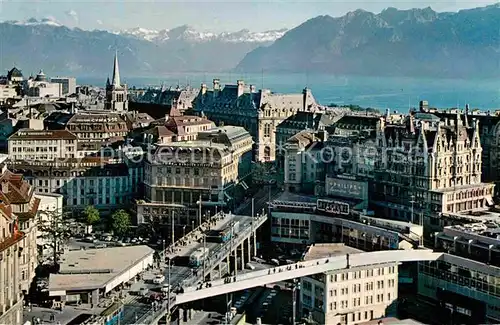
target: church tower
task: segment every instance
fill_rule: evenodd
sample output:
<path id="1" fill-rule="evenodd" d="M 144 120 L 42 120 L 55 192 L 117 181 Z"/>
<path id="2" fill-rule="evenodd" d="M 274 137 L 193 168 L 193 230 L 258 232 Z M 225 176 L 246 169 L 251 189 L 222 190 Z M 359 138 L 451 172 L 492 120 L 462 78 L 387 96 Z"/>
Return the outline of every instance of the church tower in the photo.
<path id="1" fill-rule="evenodd" d="M 105 109 L 110 111 L 114 111 L 123 112 L 128 111 L 128 93 L 126 84 L 121 84 L 120 77 L 118 61 L 117 53 L 115 53 L 114 62 L 113 74 L 111 82 L 108 77 L 106 84 L 106 94 Z"/>

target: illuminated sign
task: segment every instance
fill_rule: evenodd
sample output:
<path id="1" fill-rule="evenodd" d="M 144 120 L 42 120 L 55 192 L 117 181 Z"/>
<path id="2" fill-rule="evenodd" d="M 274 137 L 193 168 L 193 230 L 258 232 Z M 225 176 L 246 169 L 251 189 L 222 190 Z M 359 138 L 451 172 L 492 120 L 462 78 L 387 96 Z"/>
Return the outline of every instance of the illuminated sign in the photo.
<path id="1" fill-rule="evenodd" d="M 348 204 L 344 202 L 319 199 L 317 201 L 317 210 L 333 214 L 337 214 L 348 215 L 349 213 L 349 204 Z"/>
<path id="2" fill-rule="evenodd" d="M 337 178 L 326 177 L 326 189 L 327 195 L 334 196 L 344 197 L 349 198 L 354 198 L 364 200 L 366 200 L 368 196 L 368 190 L 366 182 L 362 182 L 353 180 Z"/>

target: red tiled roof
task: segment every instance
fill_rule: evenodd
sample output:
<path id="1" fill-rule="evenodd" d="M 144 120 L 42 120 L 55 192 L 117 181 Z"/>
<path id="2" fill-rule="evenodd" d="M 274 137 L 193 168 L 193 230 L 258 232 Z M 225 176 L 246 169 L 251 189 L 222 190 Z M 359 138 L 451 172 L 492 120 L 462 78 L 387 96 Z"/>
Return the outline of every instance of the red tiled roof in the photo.
<path id="1" fill-rule="evenodd" d="M 0 193 L 3 200 L 10 204 L 23 204 L 29 202 L 32 194 L 31 187 L 27 182 L 23 180 L 23 175 L 19 174 L 15 174 L 8 170 L 0 177 Z"/>
<path id="2" fill-rule="evenodd" d="M 24 220 L 31 219 L 36 217 L 40 202 L 40 199 L 36 197 L 30 210 L 31 211 L 20 213 L 15 213 L 18 217 L 19 219 Z"/>

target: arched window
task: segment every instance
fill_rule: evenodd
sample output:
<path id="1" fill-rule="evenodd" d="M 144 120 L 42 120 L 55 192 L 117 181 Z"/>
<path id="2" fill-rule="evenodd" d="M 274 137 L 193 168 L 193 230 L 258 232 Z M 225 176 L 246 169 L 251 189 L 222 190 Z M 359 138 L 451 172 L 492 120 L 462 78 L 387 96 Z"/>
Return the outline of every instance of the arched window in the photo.
<path id="1" fill-rule="evenodd" d="M 265 161 L 270 161 L 271 155 L 271 148 L 268 146 L 267 145 L 264 149 L 264 157 Z"/>

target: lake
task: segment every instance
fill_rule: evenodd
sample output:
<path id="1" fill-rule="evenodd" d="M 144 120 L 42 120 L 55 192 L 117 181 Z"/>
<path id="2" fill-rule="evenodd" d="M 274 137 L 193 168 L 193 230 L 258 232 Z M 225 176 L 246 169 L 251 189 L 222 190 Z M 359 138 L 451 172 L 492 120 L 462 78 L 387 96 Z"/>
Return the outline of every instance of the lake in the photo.
<path id="1" fill-rule="evenodd" d="M 339 104 L 355 104 L 364 107 L 372 107 L 384 110 L 388 108 L 402 112 L 408 111 L 408 107 L 418 107 L 419 100 L 427 100 L 432 107 L 446 108 L 457 107 L 464 107 L 467 102 L 473 108 L 484 110 L 500 109 L 500 79 L 490 80 L 433 79 L 390 77 L 341 76 L 321 74 L 265 74 L 207 73 L 174 73 L 167 76 L 155 78 L 143 78 L 139 77 L 127 78 L 123 75 L 121 80 L 131 86 L 139 87 L 158 86 L 162 84 L 169 86 L 184 85 L 188 84 L 198 88 L 203 81 L 211 88 L 213 78 L 219 78 L 222 85 L 228 83 L 235 84 L 238 79 L 243 79 L 246 84 L 254 84 L 258 88 L 267 88 L 278 93 L 286 93 L 301 92 L 304 87 L 309 87 L 318 102 L 325 105 L 332 103 Z M 104 86 L 106 78 L 78 78 L 77 83 L 82 84 L 89 84 Z"/>

